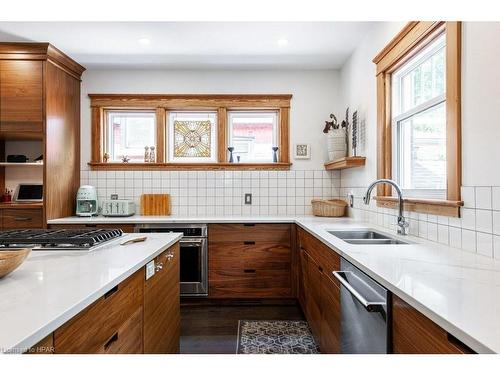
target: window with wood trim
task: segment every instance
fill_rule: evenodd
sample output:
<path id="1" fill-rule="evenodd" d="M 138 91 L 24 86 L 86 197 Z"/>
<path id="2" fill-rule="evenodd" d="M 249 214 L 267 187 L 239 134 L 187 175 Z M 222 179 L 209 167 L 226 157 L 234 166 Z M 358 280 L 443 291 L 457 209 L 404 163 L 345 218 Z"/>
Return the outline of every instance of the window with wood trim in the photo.
<path id="1" fill-rule="evenodd" d="M 92 169 L 124 170 L 129 169 L 226 169 L 257 170 L 261 169 L 278 170 L 289 169 L 291 165 L 289 155 L 289 115 L 291 95 L 145 95 L 89 94 L 91 100 L 92 122 L 92 148 L 90 165 Z M 155 146 L 155 162 L 144 163 L 144 149 L 148 146 Z M 228 147 L 232 148 L 233 158 L 231 162 Z M 123 162 L 124 156 L 129 158 L 129 162 Z"/>
<path id="2" fill-rule="evenodd" d="M 459 217 L 461 178 L 460 70 L 461 28 L 460 22 L 410 22 L 373 60 L 377 65 L 377 102 L 378 148 L 377 174 L 379 178 L 393 179 L 402 187 L 405 199 L 405 210 Z M 393 208 L 397 203 L 390 186 L 378 186 L 377 205 Z"/>

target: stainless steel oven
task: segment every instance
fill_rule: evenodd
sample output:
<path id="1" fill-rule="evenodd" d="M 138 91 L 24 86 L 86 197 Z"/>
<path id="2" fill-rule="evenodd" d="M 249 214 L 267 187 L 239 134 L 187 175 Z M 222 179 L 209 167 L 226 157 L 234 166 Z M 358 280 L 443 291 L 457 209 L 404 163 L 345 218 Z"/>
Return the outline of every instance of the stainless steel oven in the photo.
<path id="1" fill-rule="evenodd" d="M 179 241 L 180 247 L 180 290 L 181 296 L 208 296 L 208 255 L 207 224 L 141 224 L 136 226 L 136 232 L 147 233 L 170 233 L 168 232 L 182 233 L 184 237 Z"/>

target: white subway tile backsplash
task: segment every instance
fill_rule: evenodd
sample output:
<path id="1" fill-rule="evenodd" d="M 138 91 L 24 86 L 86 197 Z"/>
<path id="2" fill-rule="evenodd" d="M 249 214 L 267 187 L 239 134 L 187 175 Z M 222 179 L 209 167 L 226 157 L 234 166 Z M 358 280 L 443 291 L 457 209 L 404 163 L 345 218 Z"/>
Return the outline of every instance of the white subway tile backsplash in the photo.
<path id="1" fill-rule="evenodd" d="M 489 257 L 493 257 L 493 236 L 490 234 L 477 232 L 477 252 L 482 255 L 488 256 Z"/>
<path id="2" fill-rule="evenodd" d="M 462 229 L 462 249 L 467 251 L 474 252 L 476 251 L 476 232 L 472 230 Z"/>
<path id="3" fill-rule="evenodd" d="M 481 209 L 492 209 L 492 191 L 491 187 L 476 187 L 475 190 L 475 196 L 476 208 Z"/>
<path id="4" fill-rule="evenodd" d="M 461 189 L 461 193 L 462 199 L 464 203 L 464 207 L 469 208 L 475 208 L 475 191 L 474 187 L 464 186 Z"/>
<path id="5" fill-rule="evenodd" d="M 492 211 L 488 210 L 485 210 L 479 209 L 477 210 L 476 211 L 476 230 L 480 232 L 491 233 L 492 233 Z"/>
<path id="6" fill-rule="evenodd" d="M 472 230 L 476 229 L 475 228 L 475 224 L 476 214 L 474 209 L 463 208 L 461 209 L 462 223 L 462 228 Z"/>
<path id="7" fill-rule="evenodd" d="M 461 228 L 453 227 L 449 226 L 449 246 L 460 249 L 462 246 L 462 237 Z"/>

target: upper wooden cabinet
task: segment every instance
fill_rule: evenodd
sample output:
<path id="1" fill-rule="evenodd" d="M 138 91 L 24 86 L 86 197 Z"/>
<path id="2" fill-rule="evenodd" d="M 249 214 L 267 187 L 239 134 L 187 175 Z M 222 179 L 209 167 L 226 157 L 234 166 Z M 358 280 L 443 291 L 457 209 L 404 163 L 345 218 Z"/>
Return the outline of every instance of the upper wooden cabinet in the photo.
<path id="1" fill-rule="evenodd" d="M 44 199 L 39 215 L 31 220 L 37 227 L 44 226 L 47 220 L 73 215 L 75 211 L 75 196 L 80 183 L 80 81 L 84 68 L 69 57 L 48 43 L 0 43 L 0 140 L 5 141 L 28 139 L 36 139 L 42 142 Z M 28 219 L 14 218 L 14 222 L 8 225 L 18 227 L 27 223 L 31 227 L 35 227 Z M 0 167 L 0 189 L 4 187 L 4 167 Z M 4 153 L 0 152 L 0 161 L 5 161 Z M 4 147 L 0 144 L 1 151 Z"/>
<path id="2" fill-rule="evenodd" d="M 0 61 L 0 131 L 5 132 L 43 132 L 43 61 L 11 60 L 7 61 Z"/>

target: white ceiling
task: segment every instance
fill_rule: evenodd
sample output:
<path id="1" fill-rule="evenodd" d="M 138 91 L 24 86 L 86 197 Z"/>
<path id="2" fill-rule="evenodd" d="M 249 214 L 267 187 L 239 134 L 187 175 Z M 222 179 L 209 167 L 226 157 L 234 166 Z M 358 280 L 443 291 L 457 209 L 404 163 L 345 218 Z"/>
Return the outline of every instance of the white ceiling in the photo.
<path id="1" fill-rule="evenodd" d="M 335 69 L 341 66 L 364 36 L 372 29 L 375 23 L 365 22 L 241 22 L 235 23 L 221 22 L 47 22 L 0 22 L 0 41 L 30 41 L 51 43 L 88 68 L 154 68 L 265 69 L 289 68 L 312 69 Z M 139 43 L 144 38 L 148 40 L 149 44 Z"/>

